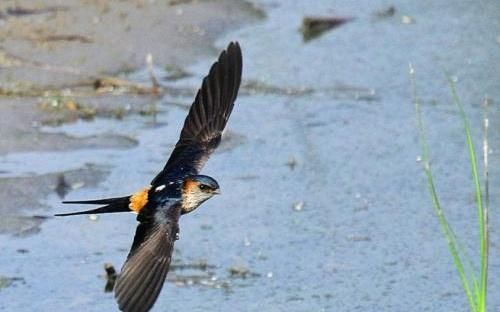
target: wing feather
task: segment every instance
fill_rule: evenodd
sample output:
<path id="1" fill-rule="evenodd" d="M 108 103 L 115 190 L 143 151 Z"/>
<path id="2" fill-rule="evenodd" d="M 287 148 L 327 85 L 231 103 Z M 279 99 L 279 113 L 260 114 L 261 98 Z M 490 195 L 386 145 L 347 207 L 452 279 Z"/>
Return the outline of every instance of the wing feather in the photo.
<path id="1" fill-rule="evenodd" d="M 155 178 L 152 182 L 153 186 L 165 183 L 172 179 L 198 173 L 210 156 L 220 143 L 222 133 L 231 114 L 238 92 L 241 81 L 242 67 L 242 59 L 241 50 L 238 43 L 231 42 L 225 51 L 220 54 L 218 61 L 214 63 L 210 69 L 209 74 L 205 77 L 186 118 L 178 141 L 170 157 L 162 171 Z"/>
<path id="2" fill-rule="evenodd" d="M 137 229 L 132 248 L 119 276 L 116 283 L 115 292 L 115 297 L 118 303 L 120 310 L 126 312 L 146 312 L 152 307 L 158 296 L 161 290 L 167 275 L 171 259 L 173 248 L 178 227 L 178 220 L 180 213 L 180 207 L 170 207 L 166 216 L 159 220 L 155 220 L 152 218 L 142 220 Z"/>

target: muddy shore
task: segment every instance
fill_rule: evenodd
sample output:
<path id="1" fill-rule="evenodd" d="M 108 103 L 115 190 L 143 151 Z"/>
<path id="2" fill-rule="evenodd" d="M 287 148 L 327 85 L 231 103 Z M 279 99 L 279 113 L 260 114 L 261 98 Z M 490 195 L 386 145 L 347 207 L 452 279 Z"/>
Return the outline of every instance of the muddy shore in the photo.
<path id="1" fill-rule="evenodd" d="M 52 1 L 3 1 L 0 5 L 0 117 L 0 155 L 15 153 L 33 153 L 44 151 L 68 151 L 85 148 L 128 148 L 138 145 L 133 138 L 117 134 L 86 135 L 78 137 L 46 130 L 58 125 L 97 118 L 120 119 L 133 114 L 148 117 L 156 113 L 154 103 L 162 95 L 154 90 L 150 75 L 132 79 L 128 74 L 152 67 L 154 79 L 172 81 L 190 74 L 182 69 L 200 58 L 218 53 L 213 44 L 214 40 L 227 29 L 233 29 L 262 17 L 262 12 L 249 3 L 242 1 L 118 1 L 80 0 Z M 60 176 L 74 176 L 74 170 L 85 177 L 80 183 L 95 185 L 105 176 L 101 171 L 84 166 L 68 172 L 53 172 L 40 175 L 33 173 L 21 177 L 5 168 L 0 171 L 0 201 L 8 204 L 0 206 L 0 213 L 3 217 L 0 227 L 0 233 L 31 233 L 41 221 L 35 217 L 31 220 L 30 214 L 44 206 L 39 201 L 55 191 Z M 194 89 L 177 90 L 166 86 L 156 86 L 163 92 L 194 94 Z M 111 80 L 108 85 L 95 86 L 106 79 Z M 151 64 L 146 63 L 147 55 L 151 55 Z"/>

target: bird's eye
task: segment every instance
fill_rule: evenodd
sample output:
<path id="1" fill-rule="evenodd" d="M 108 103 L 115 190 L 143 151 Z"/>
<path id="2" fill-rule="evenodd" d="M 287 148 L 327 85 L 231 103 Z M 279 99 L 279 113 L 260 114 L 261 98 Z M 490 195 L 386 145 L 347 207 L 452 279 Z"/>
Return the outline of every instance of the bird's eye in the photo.
<path id="1" fill-rule="evenodd" d="M 204 191 L 208 190 L 208 186 L 203 184 L 200 184 L 199 187 L 200 190 Z"/>

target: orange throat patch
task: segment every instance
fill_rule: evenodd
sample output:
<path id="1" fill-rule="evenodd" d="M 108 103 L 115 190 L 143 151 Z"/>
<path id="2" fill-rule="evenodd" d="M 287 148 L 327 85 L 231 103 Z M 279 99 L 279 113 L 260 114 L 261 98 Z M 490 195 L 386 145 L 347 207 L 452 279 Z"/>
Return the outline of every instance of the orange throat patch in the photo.
<path id="1" fill-rule="evenodd" d="M 148 201 L 148 193 L 151 187 L 152 186 L 148 186 L 148 187 L 138 191 L 131 196 L 130 197 L 129 201 L 130 201 L 129 205 L 129 209 L 135 213 L 139 213 L 146 205 Z"/>

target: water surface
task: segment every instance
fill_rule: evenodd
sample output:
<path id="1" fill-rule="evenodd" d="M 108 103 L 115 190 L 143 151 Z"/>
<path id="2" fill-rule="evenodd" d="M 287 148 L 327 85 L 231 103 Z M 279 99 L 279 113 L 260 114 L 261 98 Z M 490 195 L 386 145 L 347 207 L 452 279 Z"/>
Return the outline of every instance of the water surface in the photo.
<path id="1" fill-rule="evenodd" d="M 193 285 L 184 285 L 179 278 L 166 284 L 154 310 L 160 311 L 468 311 L 467 303 L 432 209 L 421 168 L 408 73 L 409 62 L 416 68 L 418 92 L 422 102 L 439 193 L 453 226 L 472 255 L 477 248 L 475 212 L 463 132 L 447 86 L 444 71 L 457 78 L 457 88 L 469 115 L 476 143 L 481 139 L 481 103 L 486 94 L 495 104 L 500 97 L 498 85 L 499 60 L 498 25 L 500 8 L 497 1 L 430 2 L 336 1 L 293 2 L 287 1 L 256 1 L 268 13 L 266 20 L 228 34 L 216 43 L 222 49 L 229 40 L 240 40 L 244 54 L 244 85 L 228 126 L 228 138 L 222 149 L 211 158 L 203 172 L 218 179 L 223 193 L 181 220 L 181 238 L 176 244 L 174 259 L 184 264 L 204 261 L 215 268 L 172 271 L 168 278 L 187 276 Z M 95 222 L 86 217 L 48 219 L 36 235 L 19 238 L 0 236 L 2 275 L 23 278 L 0 290 L 0 309 L 7 311 L 52 311 L 56 310 L 109 311 L 116 308 L 111 294 L 104 293 L 103 264 L 109 261 L 119 268 L 126 256 L 136 225 L 133 214 L 101 216 Z M 110 174 L 96 187 L 83 187 L 69 193 L 68 199 L 95 198 L 128 194 L 148 183 L 166 159 L 177 138 L 186 112 L 178 103 L 190 104 L 191 98 L 165 96 L 159 103 L 158 125 L 153 125 L 148 117 L 134 116 L 119 120 L 95 120 L 48 130 L 75 136 L 113 132 L 133 138 L 139 145 L 128 149 L 108 149 L 7 155 L 12 173 L 24 175 L 22 163 L 34 163 L 32 172 L 39 174 L 54 170 L 51 159 L 57 158 L 61 170 L 69 170 L 90 162 L 110 169 Z M 500 285 L 494 277 L 500 273 L 498 234 L 498 168 L 498 108 L 491 106 L 491 155 L 492 233 L 489 310 L 500 310 Z M 299 30 L 303 15 L 328 15 L 353 16 L 357 19 L 306 43 Z M 195 88 L 213 60 L 207 60 L 188 68 L 195 75 L 169 85 Z M 51 210 L 39 212 L 46 215 L 68 210 L 54 194 L 44 200 Z M 375 18 L 375 12 L 395 5 L 396 15 L 383 19 Z M 243 267 L 254 273 L 245 278 L 230 276 L 231 267 Z M 411 17 L 412 24 L 403 24 L 404 16 Z"/>

